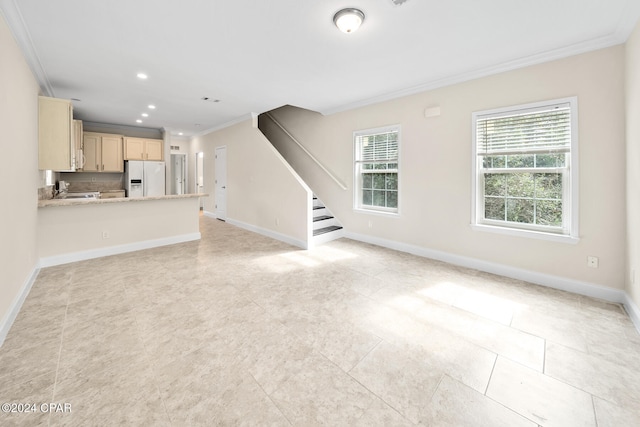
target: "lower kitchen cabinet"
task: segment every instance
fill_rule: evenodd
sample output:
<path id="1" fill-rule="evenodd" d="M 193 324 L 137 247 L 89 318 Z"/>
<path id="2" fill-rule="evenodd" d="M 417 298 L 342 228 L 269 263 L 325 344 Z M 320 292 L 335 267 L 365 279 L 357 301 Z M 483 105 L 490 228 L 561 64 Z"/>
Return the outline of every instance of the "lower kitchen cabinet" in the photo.
<path id="1" fill-rule="evenodd" d="M 123 146 L 123 137 L 119 135 L 85 132 L 83 138 L 84 172 L 124 172 Z"/>

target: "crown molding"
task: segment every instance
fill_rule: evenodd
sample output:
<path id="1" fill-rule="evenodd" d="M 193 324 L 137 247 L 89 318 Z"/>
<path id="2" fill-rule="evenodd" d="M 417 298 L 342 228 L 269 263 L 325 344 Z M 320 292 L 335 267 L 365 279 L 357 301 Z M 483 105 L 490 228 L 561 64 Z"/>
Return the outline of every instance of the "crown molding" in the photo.
<path id="1" fill-rule="evenodd" d="M 54 91 L 43 68 L 21 13 L 17 5 L 15 0 L 0 0 L 0 14 L 2 14 L 13 35 L 15 40 L 22 52 L 25 59 L 40 87 L 42 95 L 54 97 Z"/>

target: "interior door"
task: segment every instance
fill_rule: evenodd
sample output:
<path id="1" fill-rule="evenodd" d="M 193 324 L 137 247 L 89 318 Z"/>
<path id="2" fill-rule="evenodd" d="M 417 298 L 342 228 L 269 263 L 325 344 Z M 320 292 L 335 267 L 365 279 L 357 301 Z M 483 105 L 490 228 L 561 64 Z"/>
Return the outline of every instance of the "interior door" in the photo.
<path id="1" fill-rule="evenodd" d="M 195 189 L 196 193 L 200 194 L 205 192 L 204 189 L 204 152 L 197 152 L 196 155 L 195 181 Z M 200 209 L 203 210 L 204 208 L 204 199 L 202 196 L 200 199 Z"/>
<path id="2" fill-rule="evenodd" d="M 226 220 L 227 206 L 227 163 L 226 158 L 227 154 L 225 145 L 221 147 L 217 147 L 215 153 L 215 200 L 216 218 L 224 221 Z"/>
<path id="3" fill-rule="evenodd" d="M 186 193 L 186 163 L 185 154 L 171 154 L 172 166 L 171 171 L 172 175 L 171 186 L 171 194 L 177 195 L 181 195 Z"/>

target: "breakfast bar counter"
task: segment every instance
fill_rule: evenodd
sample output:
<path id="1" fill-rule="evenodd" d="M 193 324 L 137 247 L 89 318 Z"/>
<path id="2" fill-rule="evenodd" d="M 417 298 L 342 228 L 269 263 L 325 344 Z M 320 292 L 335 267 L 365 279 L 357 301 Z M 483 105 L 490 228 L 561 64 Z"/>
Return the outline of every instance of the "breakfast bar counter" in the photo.
<path id="1" fill-rule="evenodd" d="M 86 199 L 82 198 L 65 199 L 63 198 L 58 199 L 38 200 L 38 208 L 64 206 L 86 205 L 91 204 L 105 204 L 129 202 L 141 202 L 155 200 L 169 200 L 193 198 L 205 197 L 209 194 L 200 194 L 167 195 L 159 196 L 154 196 L 134 198 L 130 198 L 126 197 L 122 198 L 95 199 L 91 198 Z"/>
<path id="2" fill-rule="evenodd" d="M 207 197 L 207 194 L 186 194 L 132 198 L 85 199 L 81 198 L 42 200 L 38 202 L 38 244 L 41 266 L 48 266 L 134 251 L 200 239 L 199 225 L 200 197 Z"/>

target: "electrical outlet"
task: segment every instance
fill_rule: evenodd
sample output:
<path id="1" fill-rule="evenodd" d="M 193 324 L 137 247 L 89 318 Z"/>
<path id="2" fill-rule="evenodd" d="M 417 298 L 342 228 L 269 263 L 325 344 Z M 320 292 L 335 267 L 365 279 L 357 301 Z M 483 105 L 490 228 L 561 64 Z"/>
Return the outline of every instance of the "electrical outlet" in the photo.
<path id="1" fill-rule="evenodd" d="M 587 263 L 588 267 L 594 268 L 598 268 L 599 264 L 599 260 L 598 257 L 592 256 L 588 256 L 587 259 Z"/>
<path id="2" fill-rule="evenodd" d="M 279 218 L 276 218 L 275 222 L 277 227 L 278 226 L 279 226 L 280 223 Z"/>
<path id="3" fill-rule="evenodd" d="M 371 228 L 373 227 L 373 223 L 370 219 L 368 222 L 368 227 Z"/>
<path id="4" fill-rule="evenodd" d="M 109 232 L 107 231 L 103 231 L 102 233 L 102 237 L 103 239 L 107 239 L 111 236 L 109 236 Z"/>

